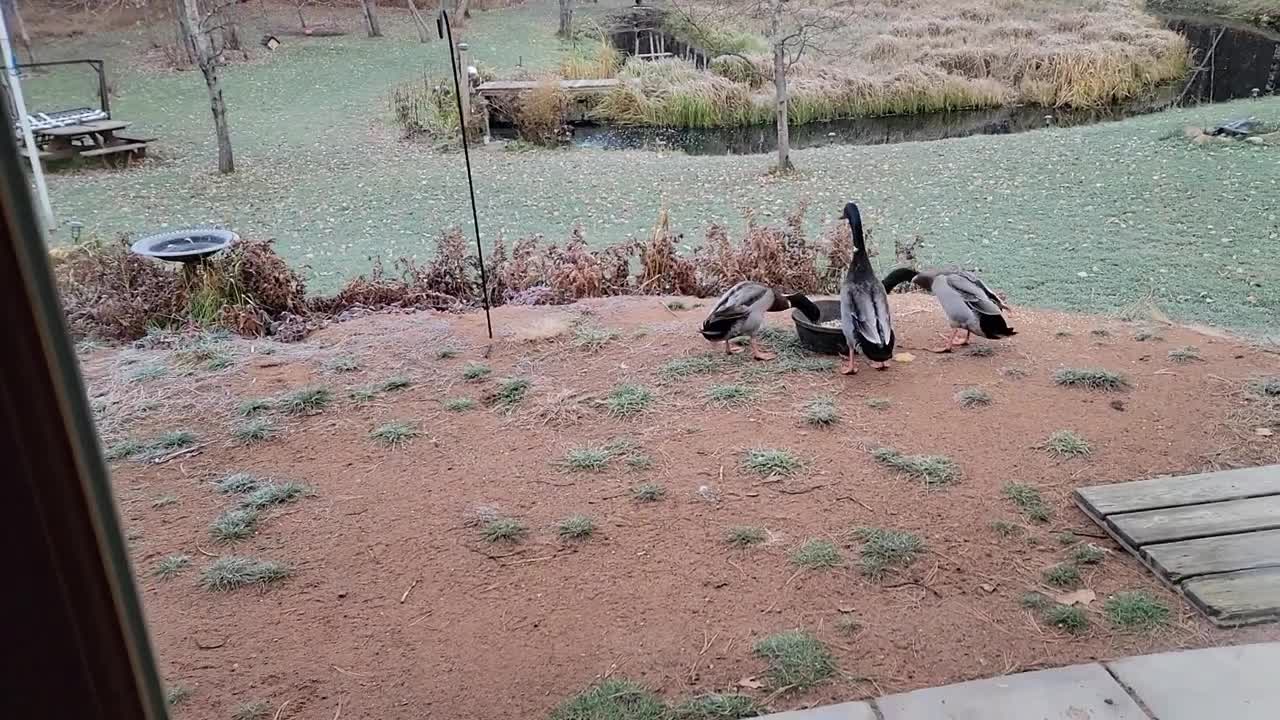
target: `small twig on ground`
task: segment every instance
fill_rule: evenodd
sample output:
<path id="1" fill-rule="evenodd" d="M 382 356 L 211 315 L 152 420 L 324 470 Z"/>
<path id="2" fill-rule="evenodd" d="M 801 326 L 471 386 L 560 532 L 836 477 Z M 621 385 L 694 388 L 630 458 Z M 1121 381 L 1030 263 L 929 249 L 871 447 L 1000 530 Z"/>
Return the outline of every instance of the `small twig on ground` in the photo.
<path id="1" fill-rule="evenodd" d="M 293 699 L 288 700 L 284 701 L 273 716 L 273 720 L 280 720 L 281 717 L 285 708 Z"/>
<path id="2" fill-rule="evenodd" d="M 432 611 L 428 611 L 427 613 L 417 618 L 409 623 L 407 627 L 412 627 L 428 617 L 432 614 Z"/>
<path id="3" fill-rule="evenodd" d="M 669 307 L 668 307 L 666 303 L 658 299 L 658 304 L 669 313 L 674 317 L 679 318 L 679 316 Z"/>
<path id="4" fill-rule="evenodd" d="M 530 558 L 514 561 L 507 563 L 501 563 L 499 565 L 508 566 L 532 563 L 554 559 L 560 555 L 557 553 L 552 555 Z"/>
<path id="5" fill-rule="evenodd" d="M 414 579 L 408 589 L 407 588 L 400 599 L 400 603 L 402 604 L 406 602 L 407 598 L 413 589 L 415 588 L 419 581 L 418 579 Z"/>
<path id="6" fill-rule="evenodd" d="M 360 677 L 362 678 L 370 676 L 368 673 L 360 673 L 344 669 L 337 666 L 333 666 L 333 669 L 337 672 L 355 677 Z"/>
<path id="7" fill-rule="evenodd" d="M 791 490 L 784 487 L 779 487 L 778 491 L 785 494 L 794 495 L 804 494 L 820 488 L 827 487 L 827 484 L 820 484 L 797 490 Z"/>
<path id="8" fill-rule="evenodd" d="M 838 500 L 850 500 L 858 504 L 868 511 L 874 513 L 875 511 L 868 505 L 857 498 L 853 496 L 849 495 L 842 495 L 835 498 Z"/>
<path id="9" fill-rule="evenodd" d="M 181 456 L 197 452 L 203 448 L 205 444 L 201 444 L 192 447 L 181 449 L 160 457 L 150 460 L 150 464 L 162 464 L 168 461 Z"/>
<path id="10" fill-rule="evenodd" d="M 910 586 L 919 587 L 926 590 L 931 593 L 936 597 L 941 597 L 940 593 L 936 590 L 928 585 L 919 581 L 910 580 L 883 585 L 882 587 L 888 589 Z"/>
<path id="11" fill-rule="evenodd" d="M 750 578 L 740 566 L 735 563 L 731 560 L 726 560 L 731 566 L 738 570 L 738 571 L 745 579 L 749 580 Z"/>
<path id="12" fill-rule="evenodd" d="M 338 704 L 334 717 L 334 720 L 339 720 L 342 710 L 343 702 L 343 698 L 340 698 Z"/>
<path id="13" fill-rule="evenodd" d="M 198 551 L 202 554 L 209 557 L 218 557 L 218 555 L 214 553 L 209 552 L 203 549 L 197 541 L 196 546 Z"/>
<path id="14" fill-rule="evenodd" d="M 796 684 L 791 684 L 779 688 L 764 699 L 760 704 L 765 707 L 769 706 L 776 698 L 795 688 Z"/>

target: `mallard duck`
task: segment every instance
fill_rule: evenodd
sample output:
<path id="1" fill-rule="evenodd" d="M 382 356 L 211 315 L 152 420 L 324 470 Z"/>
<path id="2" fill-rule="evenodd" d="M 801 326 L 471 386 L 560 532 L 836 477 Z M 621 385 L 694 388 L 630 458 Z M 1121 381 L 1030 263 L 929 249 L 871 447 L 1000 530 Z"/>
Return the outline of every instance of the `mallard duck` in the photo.
<path id="1" fill-rule="evenodd" d="M 929 348 L 935 352 L 948 352 L 954 347 L 966 345 L 972 333 L 988 339 L 999 339 L 1015 335 L 1016 331 L 1008 325 L 1001 311 L 1011 311 L 1008 305 L 974 273 L 955 268 L 930 268 L 920 271 L 910 268 L 897 268 L 885 276 L 883 283 L 885 290 L 889 291 L 905 282 L 910 282 L 934 294 L 952 327 L 951 333 L 943 333 L 948 342 L 941 348 Z"/>
<path id="2" fill-rule="evenodd" d="M 866 250 L 860 214 L 857 205 L 851 202 L 845 206 L 843 216 L 849 222 L 854 246 L 853 256 L 841 285 L 840 303 L 841 311 L 841 324 L 848 348 L 848 357 L 839 372 L 847 375 L 856 373 L 855 349 L 861 352 L 878 369 L 887 369 L 887 361 L 892 358 L 895 340 L 886 292 L 881 282 L 876 277 Z"/>
<path id="3" fill-rule="evenodd" d="M 784 294 L 766 285 L 750 281 L 742 281 L 732 287 L 721 296 L 702 325 L 701 334 L 708 340 L 714 342 L 724 342 L 726 355 L 740 351 L 731 347 L 729 341 L 740 336 L 749 336 L 753 357 L 759 360 L 773 359 L 776 355 L 763 351 L 758 345 L 756 335 L 765 326 L 765 312 L 777 312 L 796 307 L 814 323 L 820 318 L 820 309 L 802 293 Z"/>

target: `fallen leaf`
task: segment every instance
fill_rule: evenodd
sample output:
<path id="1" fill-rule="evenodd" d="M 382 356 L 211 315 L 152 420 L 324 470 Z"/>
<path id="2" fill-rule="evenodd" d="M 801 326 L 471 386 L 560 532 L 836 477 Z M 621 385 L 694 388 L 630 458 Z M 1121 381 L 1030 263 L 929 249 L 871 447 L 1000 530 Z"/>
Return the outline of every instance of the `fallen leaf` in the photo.
<path id="1" fill-rule="evenodd" d="M 759 681 L 754 677 L 742 678 L 738 683 L 739 687 L 750 689 L 759 689 L 764 687 L 763 683 Z"/>
<path id="2" fill-rule="evenodd" d="M 894 361 L 901 363 L 908 363 L 912 362 L 915 358 L 914 354 L 908 353 L 900 353 L 894 356 Z"/>
<path id="3" fill-rule="evenodd" d="M 1053 599 L 1058 603 L 1069 606 L 1078 604 L 1086 607 L 1096 599 L 1096 592 L 1086 588 L 1060 595 L 1054 595 Z"/>
<path id="4" fill-rule="evenodd" d="M 1274 431 L 1270 428 L 1264 427 L 1260 427 L 1255 429 L 1255 434 L 1259 436 L 1266 437 L 1270 437 L 1274 435 Z"/>

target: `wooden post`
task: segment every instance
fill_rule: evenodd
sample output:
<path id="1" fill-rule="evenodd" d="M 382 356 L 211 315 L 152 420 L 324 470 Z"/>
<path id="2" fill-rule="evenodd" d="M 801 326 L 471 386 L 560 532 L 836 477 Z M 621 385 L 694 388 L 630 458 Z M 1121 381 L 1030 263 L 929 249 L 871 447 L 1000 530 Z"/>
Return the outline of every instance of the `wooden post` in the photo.
<path id="1" fill-rule="evenodd" d="M 470 83 L 467 60 L 468 43 L 461 42 L 456 45 L 458 71 L 459 75 L 458 84 L 462 106 L 462 117 L 460 121 L 465 133 L 468 126 L 471 112 Z"/>

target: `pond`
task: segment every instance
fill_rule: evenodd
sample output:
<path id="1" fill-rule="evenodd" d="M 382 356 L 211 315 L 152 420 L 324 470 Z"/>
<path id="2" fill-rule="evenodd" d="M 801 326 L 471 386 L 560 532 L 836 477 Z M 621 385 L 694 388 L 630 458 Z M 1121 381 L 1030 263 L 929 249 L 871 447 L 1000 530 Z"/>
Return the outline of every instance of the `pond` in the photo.
<path id="1" fill-rule="evenodd" d="M 1150 98 L 1120 106 L 1097 109 L 1048 108 L 1037 106 L 1016 106 L 991 109 L 851 119 L 790 126 L 792 149 L 851 144 L 880 144 L 1023 132 L 1051 126 L 1067 127 L 1109 121 L 1164 110 L 1177 105 L 1224 101 L 1275 93 L 1280 82 L 1280 37 L 1251 27 L 1203 17 L 1165 17 L 1167 26 L 1187 37 L 1194 51 L 1195 65 L 1187 78 L 1160 89 Z M 706 129 L 646 127 L 623 127 L 583 124 L 572 127 L 572 144 L 579 147 L 609 150 L 677 150 L 693 155 L 760 154 L 776 151 L 776 134 L 772 125 Z M 515 138 L 515 131 L 510 128 L 494 128 L 495 137 Z"/>

